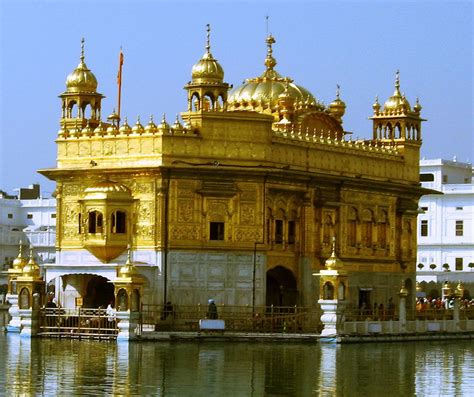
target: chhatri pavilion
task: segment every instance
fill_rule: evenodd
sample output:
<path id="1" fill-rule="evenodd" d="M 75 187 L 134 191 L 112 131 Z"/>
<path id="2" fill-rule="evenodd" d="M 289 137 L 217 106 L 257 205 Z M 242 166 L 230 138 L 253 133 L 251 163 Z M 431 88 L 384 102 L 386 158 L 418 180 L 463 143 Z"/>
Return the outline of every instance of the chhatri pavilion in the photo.
<path id="1" fill-rule="evenodd" d="M 57 167 L 39 171 L 57 184 L 57 263 L 42 265 L 46 283 L 63 307 L 100 307 L 114 299 L 113 281 L 128 260 L 142 279 L 142 303 L 205 304 L 210 297 L 218 304 L 260 306 L 316 306 L 320 293 L 319 278 L 313 275 L 325 270 L 339 271 L 345 299 L 354 307 L 387 301 L 398 293 L 403 281 L 410 297 L 415 294 L 416 224 L 418 201 L 424 190 L 419 187 L 419 157 L 421 137 L 420 103 L 411 106 L 400 90 L 400 79 L 397 71 L 393 95 L 384 103 L 373 103 L 371 139 L 355 140 L 344 130 L 343 119 L 346 107 L 337 89 L 336 98 L 326 106 L 306 89 L 276 71 L 277 63 L 273 53 L 275 39 L 269 34 L 263 73 L 232 89 L 224 79 L 224 69 L 211 52 L 209 30 L 204 56 L 191 68 L 191 80 L 186 84 L 187 107 L 174 122 L 139 119 L 131 125 L 114 112 L 106 121 L 101 115 L 103 95 L 98 92 L 98 80 L 86 65 L 83 46 L 79 64 L 67 78 L 65 91 L 60 95 L 62 112 L 57 140 Z"/>

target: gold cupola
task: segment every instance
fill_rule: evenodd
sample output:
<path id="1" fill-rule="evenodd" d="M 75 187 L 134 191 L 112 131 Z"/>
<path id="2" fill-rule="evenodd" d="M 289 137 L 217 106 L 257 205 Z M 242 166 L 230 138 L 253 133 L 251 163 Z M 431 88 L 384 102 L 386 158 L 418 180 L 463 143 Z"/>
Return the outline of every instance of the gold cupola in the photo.
<path id="1" fill-rule="evenodd" d="M 192 80 L 184 87 L 188 92 L 188 111 L 221 111 L 225 109 L 228 95 L 229 85 L 223 81 L 224 77 L 224 70 L 217 60 L 213 56 L 211 52 L 210 37 L 210 25 L 207 23 L 207 34 L 206 51 L 202 57 L 192 68 Z"/>
<path id="2" fill-rule="evenodd" d="M 383 110 L 385 112 L 403 112 L 403 113 L 411 111 L 411 107 L 408 101 L 404 95 L 400 91 L 400 84 L 399 73 L 398 69 L 396 73 L 395 86 L 395 90 L 392 96 L 388 98 L 384 105 Z"/>
<path id="3" fill-rule="evenodd" d="M 22 277 L 24 277 L 39 278 L 40 274 L 40 268 L 39 266 L 34 259 L 33 252 L 33 248 L 34 247 L 30 246 L 30 251 L 29 260 L 27 264 L 23 267 L 22 273 Z"/>
<path id="4" fill-rule="evenodd" d="M 388 98 L 383 107 L 380 104 L 377 96 L 376 101 L 373 105 L 373 116 L 369 118 L 373 121 L 373 139 L 391 144 L 395 141 L 404 142 L 409 141 L 417 145 L 421 144 L 421 123 L 425 120 L 420 117 L 421 106 L 418 100 L 412 110 L 409 102 L 400 90 L 400 74 L 397 69 L 395 80 L 395 89 L 393 95 Z"/>
<path id="5" fill-rule="evenodd" d="M 66 82 L 67 92 L 72 93 L 82 92 L 87 93 L 95 93 L 97 88 L 98 84 L 97 80 L 94 74 L 88 68 L 84 61 L 84 39 L 82 39 L 81 44 L 81 53 L 79 65 L 67 76 Z"/>
<path id="6" fill-rule="evenodd" d="M 66 91 L 59 96 L 62 100 L 62 107 L 61 126 L 63 130 L 70 129 L 83 130 L 89 121 L 89 127 L 93 130 L 97 127 L 101 118 L 101 100 L 105 97 L 97 91 L 98 83 L 96 78 L 87 66 L 84 60 L 84 38 L 81 41 L 81 53 L 79 65 L 67 76 L 66 83 Z"/>
<path id="7" fill-rule="evenodd" d="M 283 94 L 286 98 L 291 97 L 294 105 L 313 107 L 321 111 L 325 107 L 318 103 L 312 94 L 306 89 L 293 83 L 293 80 L 288 77 L 282 77 L 275 69 L 277 62 L 273 55 L 273 45 L 276 41 L 272 35 L 268 35 L 266 39 L 267 49 L 267 55 L 264 62 L 266 69 L 259 77 L 246 79 L 244 84 L 236 88 L 230 93 L 228 101 L 228 110 L 250 110 L 274 115 L 275 121 L 278 121 L 281 116 L 278 111 L 279 107 L 280 95 Z"/>
<path id="8" fill-rule="evenodd" d="M 342 118 L 345 112 L 346 106 L 346 105 L 340 98 L 340 87 L 341 86 L 337 85 L 336 95 L 336 99 L 330 103 L 330 104 L 328 108 L 330 114 L 331 114 L 342 123 Z"/>

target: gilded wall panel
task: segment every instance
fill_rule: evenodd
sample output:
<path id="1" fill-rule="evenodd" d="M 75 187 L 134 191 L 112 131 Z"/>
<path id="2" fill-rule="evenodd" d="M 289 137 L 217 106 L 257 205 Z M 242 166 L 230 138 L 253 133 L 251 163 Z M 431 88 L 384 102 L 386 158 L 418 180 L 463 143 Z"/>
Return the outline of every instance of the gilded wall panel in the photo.
<path id="1" fill-rule="evenodd" d="M 170 236 L 172 240 L 200 240 L 200 226 L 194 225 L 173 225 L 170 229 Z"/>
<path id="2" fill-rule="evenodd" d="M 240 223 L 242 224 L 251 225 L 255 224 L 255 205 L 241 204 L 240 207 Z"/>
<path id="3" fill-rule="evenodd" d="M 155 221 L 154 212 L 154 207 L 153 202 L 149 201 L 140 201 L 139 205 L 138 206 L 138 222 L 143 223 L 152 223 Z"/>
<path id="4" fill-rule="evenodd" d="M 139 224 L 136 226 L 137 236 L 139 240 L 153 240 L 154 238 L 154 226 L 152 225 L 143 224 Z"/>
<path id="5" fill-rule="evenodd" d="M 261 232 L 255 228 L 245 227 L 236 227 L 234 233 L 234 240 L 237 242 L 254 242 L 261 241 Z"/>
<path id="6" fill-rule="evenodd" d="M 180 199 L 182 200 L 178 200 L 178 217 L 177 221 L 186 223 L 187 222 L 192 222 L 193 218 L 194 208 L 194 201 L 192 200 L 184 200 Z"/>

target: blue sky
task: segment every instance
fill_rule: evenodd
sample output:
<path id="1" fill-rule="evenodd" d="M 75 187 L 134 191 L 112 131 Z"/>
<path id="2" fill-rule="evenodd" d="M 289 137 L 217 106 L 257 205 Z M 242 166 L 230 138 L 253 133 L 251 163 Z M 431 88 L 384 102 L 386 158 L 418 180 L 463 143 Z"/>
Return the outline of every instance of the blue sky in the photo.
<path id="1" fill-rule="evenodd" d="M 54 167 L 61 106 L 57 96 L 65 90 L 65 78 L 79 63 L 81 37 L 85 37 L 86 62 L 99 81 L 98 91 L 107 96 L 102 105 L 103 116 L 108 115 L 116 105 L 116 79 L 119 48 L 123 47 L 125 62 L 123 71 L 122 116 L 128 116 L 129 123 L 134 123 L 138 114 L 146 122 L 152 113 L 158 120 L 163 112 L 171 122 L 176 114 L 186 109 L 186 94 L 182 87 L 190 80 L 191 67 L 204 53 L 206 24 L 211 23 L 212 52 L 224 68 L 226 82 L 238 87 L 244 79 L 261 74 L 266 53 L 266 15 L 270 15 L 269 30 L 275 36 L 274 55 L 278 62 L 276 69 L 310 91 L 326 104 L 334 99 L 336 84 L 341 84 L 341 96 L 347 105 L 344 128 L 359 137 L 370 137 L 372 106 L 376 94 L 384 102 L 393 92 L 395 70 L 400 69 L 401 89 L 413 105 L 418 95 L 423 108 L 421 116 L 429 120 L 423 126 L 422 156 L 429 158 L 453 158 L 464 161 L 473 159 L 472 46 L 473 3 L 466 1 L 263 1 L 259 2 L 211 1 L 54 1 L 0 0 L 0 189 L 7 191 L 36 182 L 42 183 L 44 192 L 52 192 L 55 185 L 36 173 L 37 169 Z"/>

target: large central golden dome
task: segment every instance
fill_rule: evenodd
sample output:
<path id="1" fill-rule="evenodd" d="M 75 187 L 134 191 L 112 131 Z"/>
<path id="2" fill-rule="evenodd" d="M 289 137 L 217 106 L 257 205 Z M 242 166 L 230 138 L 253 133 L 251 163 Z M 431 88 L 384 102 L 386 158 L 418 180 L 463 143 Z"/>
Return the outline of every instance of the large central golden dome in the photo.
<path id="1" fill-rule="evenodd" d="M 290 78 L 281 76 L 274 68 L 277 63 L 272 54 L 272 44 L 276 43 L 272 35 L 269 35 L 266 40 L 268 49 L 265 61 L 266 71 L 259 77 L 247 79 L 243 85 L 234 89 L 230 94 L 228 100 L 228 110 L 256 110 L 256 108 L 266 108 L 274 112 L 277 107 L 279 96 L 284 92 L 288 96 L 294 99 L 295 103 L 303 102 L 309 104 L 316 104 L 317 102 L 313 95 L 306 89 L 298 85 L 294 84 Z"/>

